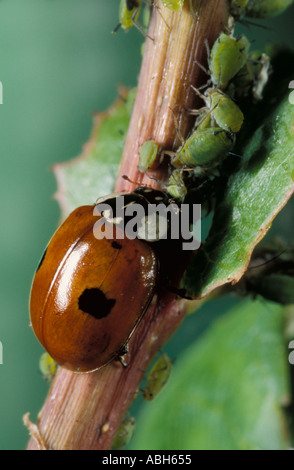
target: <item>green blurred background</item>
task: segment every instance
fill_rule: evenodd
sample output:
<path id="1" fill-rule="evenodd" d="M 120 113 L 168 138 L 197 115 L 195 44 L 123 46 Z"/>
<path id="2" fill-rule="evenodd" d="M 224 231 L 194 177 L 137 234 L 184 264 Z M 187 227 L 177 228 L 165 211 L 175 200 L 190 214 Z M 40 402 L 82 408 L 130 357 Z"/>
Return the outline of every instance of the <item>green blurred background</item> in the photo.
<path id="1" fill-rule="evenodd" d="M 117 15 L 119 0 L 0 0 L 0 77 L 4 92 L 4 103 L 0 106 L 1 216 L 1 291 L 0 340 L 3 346 L 3 363 L 0 367 L 0 450 L 24 449 L 29 436 L 22 423 L 23 414 L 30 411 L 32 420 L 35 420 L 45 398 L 48 386 L 41 377 L 38 367 L 39 358 L 42 351 L 29 327 L 28 301 L 33 274 L 44 248 L 56 227 L 59 216 L 59 207 L 52 197 L 56 191 L 56 184 L 50 167 L 53 163 L 67 160 L 79 154 L 90 133 L 93 112 L 106 109 L 116 98 L 118 84 L 135 86 L 140 67 L 140 47 L 143 39 L 135 29 L 126 34 L 122 30 L 116 35 L 110 34 L 118 21 Z M 209 319 L 223 311 L 235 301 L 231 297 L 217 304 L 217 311 L 214 303 L 203 308 L 195 318 L 191 317 L 173 339 L 168 348 L 178 355 L 202 331 Z M 294 7 L 279 18 L 266 22 L 269 30 L 251 27 L 247 32 L 251 39 L 255 39 L 258 46 L 268 41 L 293 47 Z M 289 217 L 282 214 L 279 218 L 279 231 L 284 227 L 289 233 Z M 136 408 L 145 404 L 141 400 Z"/>

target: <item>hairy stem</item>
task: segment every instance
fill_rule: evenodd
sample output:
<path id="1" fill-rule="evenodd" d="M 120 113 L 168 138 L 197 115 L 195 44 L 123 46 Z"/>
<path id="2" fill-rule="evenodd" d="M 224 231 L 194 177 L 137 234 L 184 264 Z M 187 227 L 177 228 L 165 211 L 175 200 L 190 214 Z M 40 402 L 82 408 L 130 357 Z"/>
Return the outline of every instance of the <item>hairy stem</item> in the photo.
<path id="1" fill-rule="evenodd" d="M 141 144 L 148 139 L 153 139 L 165 149 L 174 150 L 179 145 L 181 136 L 185 138 L 191 129 L 192 124 L 191 117 L 185 110 L 197 107 L 197 98 L 190 85 L 198 86 L 207 80 L 196 62 L 207 63 L 207 52 L 204 44 L 205 38 L 212 44 L 223 29 L 227 18 L 227 0 L 193 0 L 195 11 L 191 14 L 188 1 L 182 11 L 175 13 L 165 8 L 158 2 L 152 13 L 148 34 L 153 40 L 147 38 L 139 82 L 138 91 L 117 181 L 116 191 L 132 191 L 136 185 L 128 180 L 123 179 L 121 175 L 127 175 L 130 180 L 157 188 L 166 178 L 166 169 L 164 165 L 153 171 L 153 180 L 138 171 L 138 154 Z M 177 299 L 174 294 L 161 287 L 129 342 L 128 365 L 125 369 L 119 362 L 115 362 L 91 374 L 75 374 L 60 368 L 51 387 L 47 398 L 38 418 L 37 427 L 31 427 L 31 437 L 27 450 L 40 449 L 40 441 L 44 449 L 69 450 L 96 450 L 109 449 L 118 428 L 129 408 L 136 394 L 145 371 L 155 354 L 179 327 L 185 315 L 186 305 L 185 301 Z M 189 260 L 186 256 L 175 257 L 172 253 L 171 278 L 175 283 L 179 280 Z"/>

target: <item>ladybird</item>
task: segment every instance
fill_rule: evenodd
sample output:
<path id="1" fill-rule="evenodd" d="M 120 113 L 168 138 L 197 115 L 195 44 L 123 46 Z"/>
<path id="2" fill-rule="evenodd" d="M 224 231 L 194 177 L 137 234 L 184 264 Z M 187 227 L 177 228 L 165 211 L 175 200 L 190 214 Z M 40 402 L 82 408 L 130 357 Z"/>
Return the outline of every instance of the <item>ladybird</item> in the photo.
<path id="1" fill-rule="evenodd" d="M 148 243 L 143 236 L 133 239 L 124 236 L 126 227 L 119 224 L 120 219 L 115 214 L 112 218 L 104 211 L 99 212 L 99 207 L 114 207 L 121 194 L 117 194 L 97 201 L 97 205 L 83 206 L 73 211 L 52 237 L 35 274 L 31 290 L 30 307 L 31 324 L 38 339 L 44 348 L 59 365 L 75 372 L 90 372 L 100 368 L 125 354 L 128 341 L 150 304 L 159 283 L 159 254 L 155 247 L 160 238 L 153 235 Z M 123 194 L 124 210 L 136 203 L 145 208 L 153 202 L 169 204 L 165 193 L 147 188 L 137 188 L 133 193 Z M 95 226 L 104 219 L 105 232 L 115 229 L 115 237 L 97 238 Z M 142 221 L 148 225 L 148 216 Z"/>

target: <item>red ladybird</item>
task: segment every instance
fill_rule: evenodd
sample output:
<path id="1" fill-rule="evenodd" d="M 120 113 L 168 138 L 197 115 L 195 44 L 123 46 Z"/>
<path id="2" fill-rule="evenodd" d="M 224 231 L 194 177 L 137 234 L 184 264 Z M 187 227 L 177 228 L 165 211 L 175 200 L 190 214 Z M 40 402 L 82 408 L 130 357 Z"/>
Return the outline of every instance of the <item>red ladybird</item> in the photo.
<path id="1" fill-rule="evenodd" d="M 71 213 L 52 238 L 45 252 L 35 275 L 31 291 L 30 308 L 31 321 L 35 334 L 45 349 L 57 363 L 75 372 L 87 372 L 96 370 L 124 354 L 127 343 L 154 296 L 159 280 L 159 258 L 153 244 L 137 238 L 131 239 L 124 236 L 124 226 L 120 226 L 115 217 L 105 221 L 105 231 L 112 229 L 115 222 L 116 234 L 114 239 L 97 239 L 94 235 L 94 226 L 103 217 L 103 213 L 97 213 L 94 205 L 80 207 Z M 133 193 L 125 195 L 126 206 L 136 203 L 146 207 L 153 202 L 167 202 L 165 194 L 161 192 L 144 188 L 140 188 Z M 118 194 L 101 201 L 114 207 Z"/>

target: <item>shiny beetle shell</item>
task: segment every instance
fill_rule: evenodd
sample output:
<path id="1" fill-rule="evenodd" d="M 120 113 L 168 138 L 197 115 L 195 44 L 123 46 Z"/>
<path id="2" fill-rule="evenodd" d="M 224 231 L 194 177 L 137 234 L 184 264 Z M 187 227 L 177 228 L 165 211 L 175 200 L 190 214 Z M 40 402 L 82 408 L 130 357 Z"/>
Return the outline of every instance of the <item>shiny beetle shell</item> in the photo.
<path id="1" fill-rule="evenodd" d="M 84 206 L 75 210 L 60 227 L 52 238 L 36 272 L 31 290 L 30 309 L 32 326 L 37 337 L 45 349 L 57 363 L 75 372 L 89 372 L 97 369 L 119 357 L 124 351 L 125 346 L 153 297 L 158 277 L 158 261 L 151 245 L 137 239 L 95 239 L 92 227 L 99 218 L 93 215 L 94 206 Z"/>

